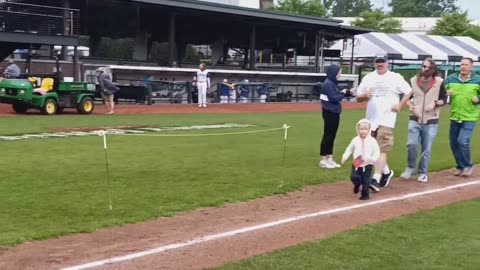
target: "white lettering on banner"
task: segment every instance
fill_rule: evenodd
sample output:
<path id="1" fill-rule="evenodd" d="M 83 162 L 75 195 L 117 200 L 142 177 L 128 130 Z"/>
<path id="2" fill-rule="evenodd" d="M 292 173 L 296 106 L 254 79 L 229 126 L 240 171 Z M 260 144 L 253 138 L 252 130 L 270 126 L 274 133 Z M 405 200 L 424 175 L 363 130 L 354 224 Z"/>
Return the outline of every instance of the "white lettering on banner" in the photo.
<path id="1" fill-rule="evenodd" d="M 202 125 L 185 126 L 173 127 L 166 127 L 158 128 L 148 127 L 132 129 L 120 129 L 116 128 L 106 129 L 107 134 L 115 135 L 128 134 L 141 134 L 154 132 L 175 131 L 203 130 L 208 129 L 238 128 L 254 127 L 254 125 L 243 124 L 229 123 L 224 124 Z M 7 136 L 0 136 L 0 141 L 13 141 L 22 140 L 37 139 L 58 138 L 62 138 L 76 136 L 74 137 L 94 136 L 98 136 L 98 130 L 94 130 L 90 131 L 80 131 L 62 132 L 48 133 L 30 134 Z"/>

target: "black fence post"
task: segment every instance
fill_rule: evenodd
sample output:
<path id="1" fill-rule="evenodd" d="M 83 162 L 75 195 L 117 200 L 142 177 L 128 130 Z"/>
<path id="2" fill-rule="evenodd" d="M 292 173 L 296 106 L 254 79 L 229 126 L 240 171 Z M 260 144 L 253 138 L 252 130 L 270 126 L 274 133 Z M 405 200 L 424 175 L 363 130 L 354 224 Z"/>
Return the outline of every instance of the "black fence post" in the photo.
<path id="1" fill-rule="evenodd" d="M 298 82 L 296 85 L 296 102 L 299 102 L 299 98 L 298 87 Z"/>
<path id="2" fill-rule="evenodd" d="M 256 90 L 255 92 L 257 85 L 256 87 L 256 83 L 254 84 L 253 84 L 250 86 L 251 98 L 252 103 L 256 102 L 255 101 L 255 96 L 256 92 L 255 94 Z"/>
<path id="3" fill-rule="evenodd" d="M 146 95 L 147 93 L 146 97 L 147 105 L 152 105 L 152 88 L 153 86 L 151 82 L 146 82 Z"/>

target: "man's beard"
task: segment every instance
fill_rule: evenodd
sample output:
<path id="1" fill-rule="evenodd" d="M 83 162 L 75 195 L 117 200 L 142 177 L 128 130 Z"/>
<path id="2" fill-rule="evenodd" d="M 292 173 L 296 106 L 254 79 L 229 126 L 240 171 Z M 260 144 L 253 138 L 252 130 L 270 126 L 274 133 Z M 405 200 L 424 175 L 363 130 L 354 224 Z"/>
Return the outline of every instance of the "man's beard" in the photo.
<path id="1" fill-rule="evenodd" d="M 421 74 L 422 77 L 428 78 L 432 77 L 433 73 L 431 70 L 424 70 L 426 71 L 422 71 Z"/>

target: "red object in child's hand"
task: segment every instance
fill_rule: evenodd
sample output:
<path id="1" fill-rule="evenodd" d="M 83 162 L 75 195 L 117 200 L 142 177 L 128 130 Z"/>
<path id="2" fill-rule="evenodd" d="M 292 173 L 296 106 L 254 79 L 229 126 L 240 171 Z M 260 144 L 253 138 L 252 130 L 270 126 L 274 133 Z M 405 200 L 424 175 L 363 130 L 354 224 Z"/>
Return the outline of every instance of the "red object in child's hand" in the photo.
<path id="1" fill-rule="evenodd" d="M 361 167 L 359 166 L 364 163 L 364 159 L 363 161 L 362 156 L 359 156 L 353 160 L 353 164 L 355 168 Z"/>

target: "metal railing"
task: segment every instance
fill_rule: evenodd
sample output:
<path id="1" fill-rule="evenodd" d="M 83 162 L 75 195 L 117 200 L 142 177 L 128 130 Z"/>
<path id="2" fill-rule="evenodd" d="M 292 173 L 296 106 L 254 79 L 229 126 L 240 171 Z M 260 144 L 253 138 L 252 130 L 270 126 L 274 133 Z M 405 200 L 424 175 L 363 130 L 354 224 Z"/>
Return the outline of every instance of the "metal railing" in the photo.
<path id="1" fill-rule="evenodd" d="M 77 9 L 73 9 L 49 6 L 13 2 L 1 1 L 0 4 L 0 31 L 9 32 L 47 35 L 70 36 L 79 36 L 80 30 L 80 11 Z"/>

